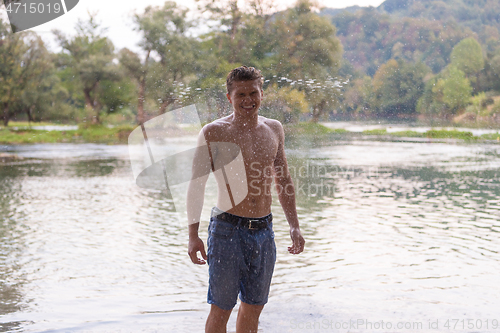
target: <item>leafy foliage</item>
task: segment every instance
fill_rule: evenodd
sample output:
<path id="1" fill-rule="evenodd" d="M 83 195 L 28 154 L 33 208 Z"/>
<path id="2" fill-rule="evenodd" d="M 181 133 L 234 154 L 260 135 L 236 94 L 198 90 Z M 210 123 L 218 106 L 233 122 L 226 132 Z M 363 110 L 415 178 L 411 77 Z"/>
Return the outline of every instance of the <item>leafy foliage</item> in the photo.
<path id="1" fill-rule="evenodd" d="M 451 22 L 447 24 L 437 21 L 433 21 L 420 18 L 394 18 L 385 13 L 381 13 L 373 8 L 367 8 L 354 13 L 342 12 L 331 18 L 333 24 L 338 27 L 338 36 L 344 48 L 344 57 L 358 70 L 369 75 L 373 76 L 379 67 L 392 58 L 398 58 L 408 62 L 422 62 L 431 68 L 434 73 L 438 73 L 447 65 L 453 47 L 461 40 L 467 37 L 471 32 L 455 23 Z"/>
<path id="2" fill-rule="evenodd" d="M 476 74 L 484 68 L 484 62 L 482 50 L 481 45 L 473 38 L 468 37 L 459 42 L 453 49 L 451 55 L 451 65 L 454 66 L 464 72 L 466 76 L 471 76 Z"/>
<path id="3" fill-rule="evenodd" d="M 262 70 L 266 80 L 262 113 L 286 123 L 306 119 L 316 122 L 327 117 L 359 118 L 364 117 L 435 117 L 447 119 L 464 114 L 474 114 L 478 117 L 494 117 L 497 108 L 485 101 L 500 95 L 500 4 L 495 0 L 387 0 L 378 8 L 349 7 L 344 10 L 323 9 L 318 16 L 316 3 L 312 0 L 299 0 L 287 10 L 275 12 L 273 0 L 197 0 L 199 7 L 205 14 L 195 21 L 190 21 L 187 9 L 169 0 L 161 6 L 150 6 L 133 17 L 136 30 L 142 34 L 139 54 L 124 48 L 117 53 L 93 13 L 88 20 L 78 22 L 75 36 L 69 38 L 59 31 L 55 32 L 63 52 L 51 54 L 46 50 L 40 38 L 32 33 L 11 34 L 7 25 L 0 23 L 0 111 L 4 121 L 23 114 L 31 120 L 54 118 L 69 120 L 89 116 L 98 124 L 104 114 L 121 112 L 141 123 L 154 116 L 189 103 L 204 104 L 204 121 L 227 115 L 231 110 L 226 98 L 225 77 L 230 70 L 240 65 L 254 66 Z M 192 28 L 203 24 L 209 30 L 197 35 Z"/>
<path id="4" fill-rule="evenodd" d="M 306 99 L 305 93 L 289 86 L 278 88 L 278 85 L 275 83 L 266 89 L 265 98 L 261 107 L 262 108 L 261 115 L 280 120 L 283 124 L 297 122 L 301 114 L 306 114 L 309 110 L 309 105 Z"/>
<path id="5" fill-rule="evenodd" d="M 450 115 L 455 114 L 466 106 L 470 100 L 472 89 L 470 82 L 466 77 L 464 72 L 453 66 L 451 66 L 441 74 L 429 80 L 426 85 L 424 93 L 418 104 L 418 112 L 425 114 L 443 117 Z"/>
<path id="6" fill-rule="evenodd" d="M 113 111 L 117 104 L 116 99 L 104 98 L 104 92 L 106 88 L 102 89 L 101 86 L 102 81 L 108 81 L 108 86 L 115 82 L 119 82 L 122 78 L 119 68 L 113 63 L 114 55 L 114 47 L 111 41 L 107 38 L 102 36 L 103 32 L 99 24 L 96 20 L 95 14 L 90 14 L 89 21 L 83 21 L 79 20 L 76 27 L 77 31 L 77 35 L 69 39 L 60 31 L 55 30 L 54 33 L 65 53 L 59 57 L 60 70 L 68 72 L 77 79 L 70 83 L 73 87 L 83 92 L 86 108 L 93 112 L 92 119 L 92 123 L 100 123 L 100 112 L 104 109 L 109 112 Z M 110 106 L 105 103 L 113 101 Z"/>
<path id="7" fill-rule="evenodd" d="M 0 20 L 0 110 L 4 125 L 7 126 L 11 118 L 22 113 L 26 113 L 30 120 L 41 119 L 41 114 L 54 105 L 56 100 L 65 98 L 65 91 L 60 87 L 58 78 L 54 74 L 54 67 L 51 56 L 46 49 L 42 40 L 35 34 L 28 32 L 12 33 L 9 26 Z"/>
<path id="8" fill-rule="evenodd" d="M 424 87 L 423 79 L 429 70 L 424 64 L 420 63 L 414 64 L 392 59 L 380 67 L 373 79 L 373 83 L 375 99 L 375 105 L 381 114 L 387 117 L 393 117 L 398 115 L 415 113 L 417 102 L 423 93 Z"/>
<path id="9" fill-rule="evenodd" d="M 489 40 L 492 35 L 497 34 L 500 29 L 500 3 L 496 0 L 416 0 L 387 0 L 380 6 L 380 10 L 388 12 L 394 16 L 401 17 L 424 18 L 430 21 L 440 21 L 444 23 L 455 22 L 474 31 L 479 36 L 482 43 L 494 47 L 498 47 L 498 41 L 493 43 Z"/>

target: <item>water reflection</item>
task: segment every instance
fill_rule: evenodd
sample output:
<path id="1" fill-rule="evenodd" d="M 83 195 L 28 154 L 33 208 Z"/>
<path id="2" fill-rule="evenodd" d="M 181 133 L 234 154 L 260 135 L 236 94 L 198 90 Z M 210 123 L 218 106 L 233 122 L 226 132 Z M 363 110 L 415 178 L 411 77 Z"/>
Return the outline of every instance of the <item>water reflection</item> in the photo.
<path id="1" fill-rule="evenodd" d="M 0 238 L 2 241 L 0 243 L 0 316 L 21 311 L 26 308 L 27 297 L 22 290 L 25 281 L 25 277 L 20 272 L 20 264 L 18 260 L 21 258 L 24 247 L 24 243 L 23 238 L 25 231 L 22 225 L 22 221 L 17 222 L 14 218 L 16 214 L 16 208 L 19 204 L 20 200 L 19 195 L 21 188 L 21 183 L 19 179 L 22 173 L 18 168 L 0 167 L 0 179 L 2 179 L 0 189 Z M 9 331 L 19 328 L 23 323 L 14 321 L 13 322 L 1 323 L 0 328 L 3 331 Z"/>
<path id="2" fill-rule="evenodd" d="M 275 277 L 280 283 L 272 290 L 276 296 L 291 295 L 290 286 L 295 286 L 295 296 L 304 299 L 304 289 L 314 302 L 335 310 L 314 312 L 313 320 L 352 318 L 398 319 L 418 318 L 424 320 L 446 317 L 452 312 L 457 316 L 469 315 L 474 308 L 479 318 L 494 316 L 500 305 L 497 300 L 500 293 L 494 282 L 499 278 L 498 261 L 500 221 L 500 192 L 498 146 L 477 146 L 429 145 L 385 142 L 339 142 L 333 146 L 322 143 L 295 150 L 290 164 L 300 167 L 307 163 L 327 167 L 325 180 L 333 183 L 335 188 L 333 196 L 316 197 L 312 200 L 303 196 L 298 198 L 299 213 L 309 242 L 306 260 L 279 260 Z M 308 184 L 318 182 L 320 178 L 298 178 Z M 293 318 L 304 318 L 297 309 L 290 309 Z M 286 228 L 277 237 L 278 241 L 286 239 Z M 306 275 L 307 279 L 297 277 L 296 267 L 300 267 L 300 276 Z M 304 312 L 308 307 L 298 307 Z"/>
<path id="3" fill-rule="evenodd" d="M 495 318 L 500 308 L 499 268 L 500 209 L 499 146 L 457 145 L 385 142 L 303 141 L 298 140 L 287 151 L 291 173 L 297 186 L 297 206 L 304 234 L 308 242 L 305 254 L 298 256 L 287 255 L 286 249 L 290 244 L 286 220 L 276 198 L 273 207 L 278 257 L 269 303 L 261 319 L 262 332 L 295 332 L 298 323 L 355 318 L 379 320 L 422 320 L 475 316 L 479 319 Z M 94 145 L 57 148 L 23 146 L 18 153 L 28 157 L 20 163 L 0 166 L 0 236 L 0 267 L 2 330 L 68 332 L 140 331 L 189 332 L 202 331 L 208 308 L 205 302 L 208 275 L 206 267 L 193 266 L 186 255 L 187 227 L 178 221 L 171 198 L 163 191 L 142 189 L 135 186 L 124 146 L 110 148 Z M 206 239 L 205 220 L 201 236 Z M 49 158 L 40 153 L 44 148 Z"/>

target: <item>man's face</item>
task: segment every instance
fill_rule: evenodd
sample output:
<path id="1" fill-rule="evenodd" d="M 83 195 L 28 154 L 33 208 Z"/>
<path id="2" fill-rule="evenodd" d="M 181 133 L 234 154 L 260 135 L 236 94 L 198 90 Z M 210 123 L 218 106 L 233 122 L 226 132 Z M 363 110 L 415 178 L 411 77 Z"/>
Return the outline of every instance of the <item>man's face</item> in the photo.
<path id="1" fill-rule="evenodd" d="M 243 114 L 252 114 L 258 111 L 259 107 L 260 107 L 263 95 L 263 91 L 260 87 L 258 80 L 254 80 L 250 81 L 233 81 L 231 88 L 232 88 L 231 92 L 226 95 L 230 103 L 233 105 L 234 111 Z"/>

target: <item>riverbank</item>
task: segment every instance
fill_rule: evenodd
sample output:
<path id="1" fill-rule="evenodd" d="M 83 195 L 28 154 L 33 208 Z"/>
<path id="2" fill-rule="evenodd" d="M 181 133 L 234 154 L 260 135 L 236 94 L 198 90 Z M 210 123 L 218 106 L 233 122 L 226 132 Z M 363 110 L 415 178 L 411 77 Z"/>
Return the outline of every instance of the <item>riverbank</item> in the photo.
<path id="1" fill-rule="evenodd" d="M 484 134 L 476 135 L 468 130 L 443 128 L 439 129 L 429 128 L 420 128 L 399 130 L 395 127 L 388 126 L 383 128 L 379 126 L 377 128 L 357 126 L 343 126 L 347 128 L 332 128 L 331 123 L 326 125 L 303 122 L 284 126 L 286 137 L 303 136 L 329 136 L 351 138 L 366 138 L 378 140 L 421 139 L 444 140 L 448 139 L 461 140 L 465 142 L 495 141 L 500 143 L 500 132 L 483 130 Z M 129 135 L 135 127 L 130 125 L 123 125 L 114 127 L 102 126 L 81 126 L 66 127 L 54 124 L 39 124 L 29 127 L 21 123 L 5 128 L 0 128 L 0 144 L 7 144 L 63 143 L 91 143 L 114 144 L 126 144 Z M 174 132 L 175 136 L 190 135 L 196 135 L 192 128 L 179 129 Z M 41 126 L 48 129 L 35 129 Z M 335 126 L 346 124 L 335 124 Z"/>
<path id="2" fill-rule="evenodd" d="M 499 131 L 482 130 L 484 132 L 488 132 L 478 135 L 474 135 L 471 131 L 458 128 L 428 128 L 420 128 L 399 130 L 393 128 L 389 131 L 390 126 L 385 127 L 377 126 L 373 128 L 366 126 L 369 129 L 363 129 L 363 126 L 344 126 L 348 129 L 331 126 L 321 124 L 305 123 L 298 123 L 300 124 L 289 125 L 285 127 L 285 134 L 289 136 L 302 135 L 329 135 L 360 138 L 364 137 L 368 137 L 376 139 L 413 139 L 417 138 L 424 139 L 455 139 L 469 142 L 480 141 L 495 141 L 500 142 L 500 135 Z M 476 132 L 481 133 L 481 129 Z"/>
<path id="3" fill-rule="evenodd" d="M 74 130 L 43 130 L 20 126 L 16 126 L 0 129 L 0 143 L 7 144 L 22 144 L 45 143 L 93 143 L 116 144 L 122 144 L 127 143 L 128 137 L 134 127 L 126 125 L 116 127 L 96 126 L 81 126 Z"/>

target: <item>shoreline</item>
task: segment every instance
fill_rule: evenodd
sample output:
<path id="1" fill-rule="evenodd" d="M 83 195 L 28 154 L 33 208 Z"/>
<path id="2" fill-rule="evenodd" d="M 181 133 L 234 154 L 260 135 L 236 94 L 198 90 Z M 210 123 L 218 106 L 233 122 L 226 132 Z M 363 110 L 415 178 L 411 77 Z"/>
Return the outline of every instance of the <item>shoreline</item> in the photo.
<path id="1" fill-rule="evenodd" d="M 295 124 L 284 125 L 285 135 L 292 139 L 297 136 L 305 137 L 312 136 L 319 138 L 345 138 L 378 140 L 385 141 L 390 140 L 420 142 L 470 142 L 500 143 L 500 130 L 488 129 L 477 129 L 475 133 L 484 133 L 476 136 L 469 127 L 464 129 L 447 127 L 438 129 L 430 127 L 412 127 L 408 126 L 375 124 L 362 126 L 354 124 L 338 123 L 317 123 L 303 122 Z M 20 126 L 4 128 L 0 128 L 0 144 L 14 145 L 23 144 L 58 143 L 77 143 L 118 144 L 127 144 L 129 135 L 137 126 L 123 125 L 111 127 L 105 126 L 91 126 L 68 130 L 67 127 L 56 130 L 56 125 L 51 125 L 51 129 L 40 129 L 28 128 Z M 190 135 L 196 135 L 195 130 L 179 128 L 172 135 L 180 137 Z M 341 127 L 337 125 L 350 125 Z"/>
<path id="2" fill-rule="evenodd" d="M 449 128 L 441 129 L 429 128 L 431 129 L 414 128 L 420 130 L 414 130 L 410 129 L 402 130 L 398 129 L 393 131 L 386 129 L 390 126 L 376 125 L 377 128 L 354 130 L 348 130 L 344 128 L 336 128 L 328 127 L 322 124 L 303 123 L 293 125 L 285 126 L 285 134 L 289 136 L 302 135 L 310 135 L 329 136 L 351 138 L 362 139 L 366 138 L 371 140 L 375 139 L 383 141 L 398 139 L 395 141 L 430 142 L 455 142 L 459 140 L 462 142 L 477 142 L 500 143 L 500 130 L 491 130 L 491 133 L 486 133 L 479 135 L 475 135 L 471 132 L 466 130 L 462 131 L 457 128 L 447 129 Z"/>

